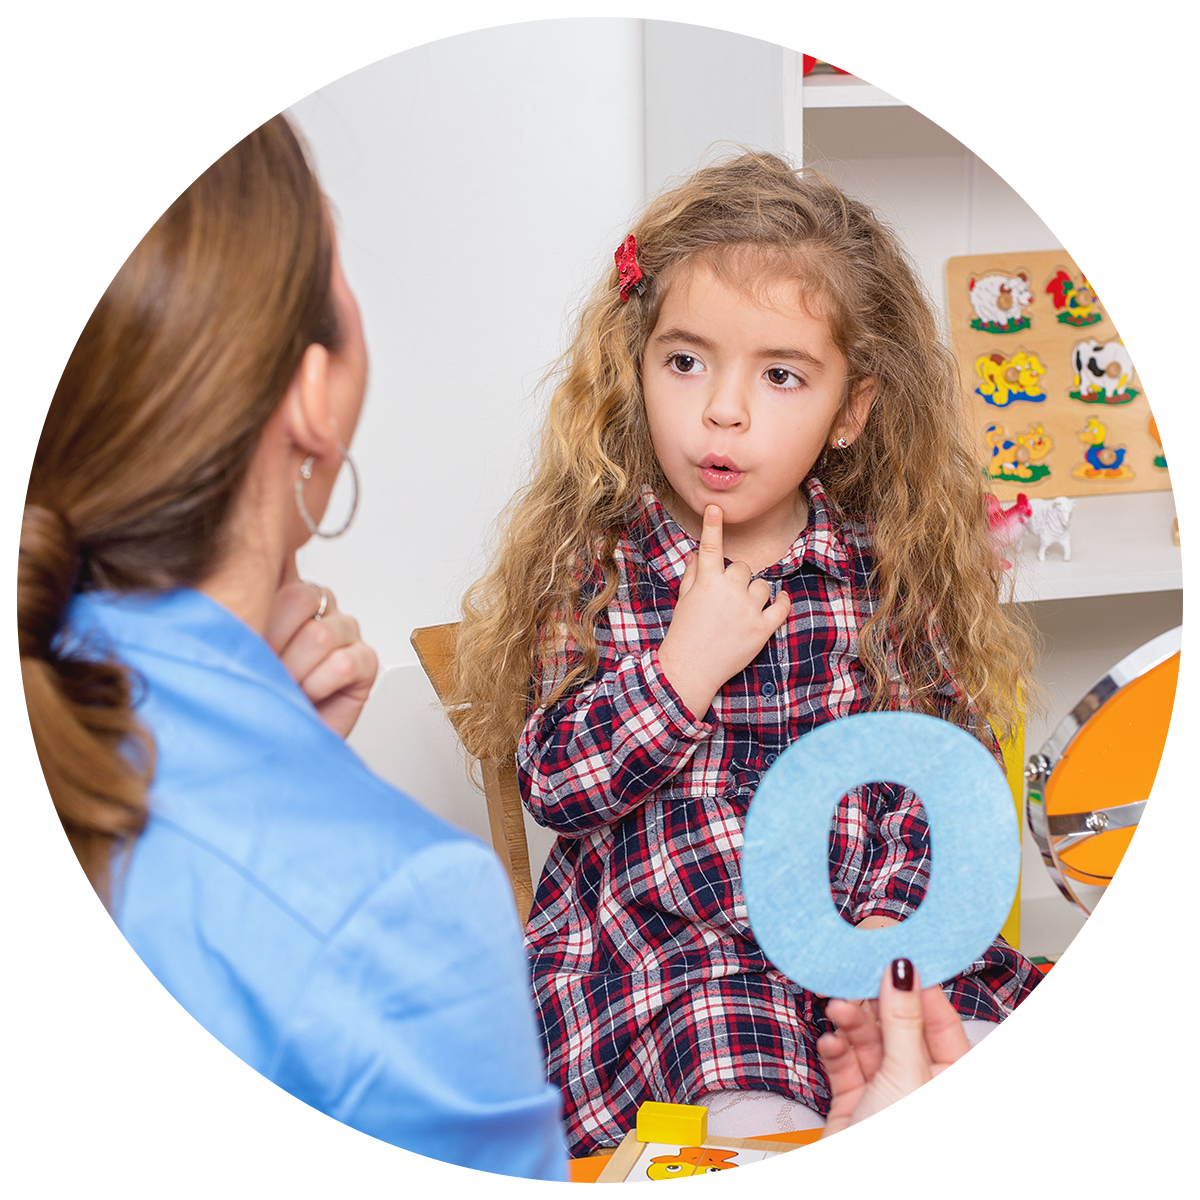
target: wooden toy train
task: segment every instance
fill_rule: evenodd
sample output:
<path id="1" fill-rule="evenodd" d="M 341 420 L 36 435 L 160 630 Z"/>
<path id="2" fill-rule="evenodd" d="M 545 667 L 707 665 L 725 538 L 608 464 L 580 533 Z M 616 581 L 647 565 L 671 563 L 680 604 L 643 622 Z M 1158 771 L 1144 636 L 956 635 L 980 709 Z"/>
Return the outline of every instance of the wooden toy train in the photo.
<path id="1" fill-rule="evenodd" d="M 804 0 L 804 74 L 825 63 L 842 74 L 851 74 L 866 62 L 885 62 L 894 71 L 918 71 L 928 62 L 951 62 L 962 71 L 985 71 L 995 62 L 1039 62 L 1047 70 L 1061 75 L 1080 67 L 1095 72 L 1112 63 L 1126 74 L 1175 71 L 1192 58 L 1192 29 L 1181 13 L 1149 11 L 1163 1 L 1111 0 L 1119 12 L 1105 12 L 1105 0 L 1042 0 L 1042 12 L 1033 12 L 1033 4 L 1021 4 L 1021 12 L 997 12 L 997 0 L 889 0 L 887 13 L 863 12 L 863 0 Z"/>

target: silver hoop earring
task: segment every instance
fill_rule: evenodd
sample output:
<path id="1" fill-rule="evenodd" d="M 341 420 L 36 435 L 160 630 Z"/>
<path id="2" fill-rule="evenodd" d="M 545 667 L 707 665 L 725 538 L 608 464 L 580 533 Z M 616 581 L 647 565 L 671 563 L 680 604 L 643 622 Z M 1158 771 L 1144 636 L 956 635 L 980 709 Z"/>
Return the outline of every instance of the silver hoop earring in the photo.
<path id="1" fill-rule="evenodd" d="M 305 483 L 311 479 L 314 456 L 307 457 L 301 465 L 300 472 L 294 487 L 296 504 L 299 514 L 310 534 L 325 539 L 330 539 L 338 537 L 345 533 L 354 519 L 359 499 L 359 480 L 355 465 L 347 449 L 339 445 L 338 449 L 342 456 L 344 462 L 350 469 L 353 488 L 353 496 L 349 513 L 341 528 L 328 532 L 320 530 L 305 506 L 303 491 Z"/>

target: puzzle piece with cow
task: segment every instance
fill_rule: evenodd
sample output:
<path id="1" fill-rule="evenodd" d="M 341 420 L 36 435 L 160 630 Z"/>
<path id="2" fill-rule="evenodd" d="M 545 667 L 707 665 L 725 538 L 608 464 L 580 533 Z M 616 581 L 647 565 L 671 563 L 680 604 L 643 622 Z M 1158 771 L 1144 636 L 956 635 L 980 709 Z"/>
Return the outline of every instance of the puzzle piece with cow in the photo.
<path id="1" fill-rule="evenodd" d="M 949 327 L 962 381 L 962 398 L 978 431 L 978 453 L 989 488 L 998 498 L 1084 496 L 1108 492 L 1174 491 L 1184 487 L 1200 445 L 1200 246 L 1155 246 L 984 254 L 949 259 L 946 268 Z"/>

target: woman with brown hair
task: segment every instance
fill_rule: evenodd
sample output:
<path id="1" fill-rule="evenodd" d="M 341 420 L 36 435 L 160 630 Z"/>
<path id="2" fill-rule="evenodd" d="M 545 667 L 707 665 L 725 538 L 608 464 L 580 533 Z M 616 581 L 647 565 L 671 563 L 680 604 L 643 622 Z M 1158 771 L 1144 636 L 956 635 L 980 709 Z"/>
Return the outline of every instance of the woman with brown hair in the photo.
<path id="1" fill-rule="evenodd" d="M 80 862 L 135 950 L 176 999 L 232 1051 L 296 1097 L 366 1133 L 436 1158 L 517 1176 L 566 1178 L 557 1093 L 545 1083 L 512 897 L 495 856 L 372 775 L 343 742 L 369 688 L 376 664 L 327 592 L 296 580 L 295 552 L 318 528 L 358 419 L 366 384 L 366 351 L 356 305 L 341 273 L 326 204 L 293 131 L 281 116 L 262 126 L 207 170 L 163 215 L 123 265 L 87 323 L 58 385 L 34 459 L 21 534 L 18 607 L 22 671 L 35 742 L 59 816 Z"/>

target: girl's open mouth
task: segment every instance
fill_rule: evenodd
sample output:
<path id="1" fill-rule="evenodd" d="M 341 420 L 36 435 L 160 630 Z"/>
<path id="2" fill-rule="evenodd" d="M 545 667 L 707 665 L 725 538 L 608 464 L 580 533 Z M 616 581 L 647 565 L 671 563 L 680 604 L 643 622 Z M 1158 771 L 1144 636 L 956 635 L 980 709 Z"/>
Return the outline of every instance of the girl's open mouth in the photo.
<path id="1" fill-rule="evenodd" d="M 698 467 L 701 478 L 707 486 L 718 490 L 732 488 L 744 477 L 745 472 L 738 469 L 737 464 L 723 456 L 709 455 L 702 460 Z"/>

